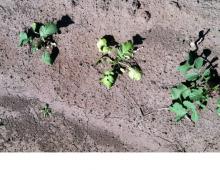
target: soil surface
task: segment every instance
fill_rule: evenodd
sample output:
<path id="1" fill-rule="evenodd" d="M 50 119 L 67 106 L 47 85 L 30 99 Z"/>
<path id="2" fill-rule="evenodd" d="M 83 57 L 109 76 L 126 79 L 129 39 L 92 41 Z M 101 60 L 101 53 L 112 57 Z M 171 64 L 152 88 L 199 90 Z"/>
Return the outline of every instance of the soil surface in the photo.
<path id="1" fill-rule="evenodd" d="M 13 151 L 27 152 L 32 151 L 51 151 L 102 152 L 109 151 L 132 152 L 187 152 L 220 151 L 220 119 L 215 112 L 215 100 L 210 101 L 206 110 L 202 112 L 200 121 L 194 125 L 191 121 L 185 119 L 177 124 L 174 119 L 175 115 L 166 109 L 172 102 L 170 96 L 170 87 L 184 80 L 182 76 L 176 71 L 176 67 L 184 60 L 186 52 L 190 49 L 189 43 L 197 39 L 200 31 L 206 31 L 210 29 L 204 40 L 200 45 L 200 49 L 211 49 L 211 57 L 220 57 L 220 0 L 214 0 L 78 0 L 0 0 L 0 127 L 0 151 L 4 152 Z M 105 35 L 113 35 L 118 43 L 134 38 L 139 43 L 138 47 L 143 47 L 134 55 L 144 74 L 143 79 L 137 83 L 125 76 L 120 76 L 115 86 L 109 90 L 99 84 L 100 68 L 95 67 L 94 64 L 100 56 L 96 46 L 97 39 Z M 42 52 L 30 53 L 28 47 L 18 47 L 18 33 L 35 22 L 60 21 L 61 27 L 61 34 L 57 34 L 55 38 L 59 48 L 59 54 L 53 66 L 42 64 L 39 57 Z M 53 111 L 52 116 L 44 118 L 40 110 L 47 102 Z"/>

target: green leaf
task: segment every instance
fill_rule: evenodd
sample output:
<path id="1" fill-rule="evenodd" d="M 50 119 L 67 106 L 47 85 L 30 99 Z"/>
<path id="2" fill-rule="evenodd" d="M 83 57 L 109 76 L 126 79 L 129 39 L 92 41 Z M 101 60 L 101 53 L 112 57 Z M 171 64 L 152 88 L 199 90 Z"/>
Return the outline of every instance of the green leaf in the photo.
<path id="1" fill-rule="evenodd" d="M 133 54 L 134 46 L 131 40 L 128 41 L 121 44 L 118 50 L 118 54 L 117 52 L 118 56 L 117 57 L 122 60 L 129 59 L 131 58 Z"/>
<path id="2" fill-rule="evenodd" d="M 104 38 L 102 38 L 98 40 L 97 45 L 97 46 L 100 51 L 101 52 L 102 52 L 102 48 L 105 47 L 107 47 L 107 40 Z"/>
<path id="3" fill-rule="evenodd" d="M 206 98 L 205 97 L 203 94 L 203 89 L 199 88 L 200 89 L 192 89 L 190 94 L 189 97 L 190 99 L 194 101 L 198 101 Z"/>
<path id="4" fill-rule="evenodd" d="M 175 100 L 181 97 L 181 94 L 188 89 L 184 84 L 181 84 L 171 89 L 171 96 L 172 100 Z"/>
<path id="5" fill-rule="evenodd" d="M 176 113 L 176 121 L 178 121 L 182 119 L 187 113 L 187 111 L 181 104 L 176 102 L 177 103 L 175 103 L 169 107 L 169 110 L 172 112 Z"/>
<path id="6" fill-rule="evenodd" d="M 210 69 L 206 69 L 203 74 L 202 76 L 204 77 L 207 82 L 211 77 L 211 73 Z"/>
<path id="7" fill-rule="evenodd" d="M 47 52 L 43 52 L 45 53 L 42 55 L 41 61 L 46 64 L 48 65 L 52 65 L 53 63 L 53 61 L 51 57 L 49 52 L 45 51 Z"/>
<path id="8" fill-rule="evenodd" d="M 36 24 L 35 22 L 31 24 L 31 27 L 35 33 L 37 26 L 37 22 Z"/>
<path id="9" fill-rule="evenodd" d="M 110 89 L 114 84 L 116 80 L 115 75 L 115 73 L 113 71 L 109 70 L 110 71 L 105 71 L 101 79 L 100 80 L 101 84 L 102 84 L 108 89 Z"/>
<path id="10" fill-rule="evenodd" d="M 19 35 L 19 46 L 22 46 L 28 43 L 29 41 L 29 39 L 27 33 L 23 32 L 20 32 Z"/>
<path id="11" fill-rule="evenodd" d="M 191 91 L 189 88 L 185 90 L 182 94 L 183 98 L 185 99 L 190 95 Z"/>
<path id="12" fill-rule="evenodd" d="M 58 28 L 57 28 L 56 24 L 52 23 L 48 23 L 40 27 L 39 34 L 40 32 L 40 37 L 45 38 L 58 32 Z"/>
<path id="13" fill-rule="evenodd" d="M 199 74 L 194 72 L 195 73 L 190 73 L 185 75 L 185 78 L 189 81 L 194 81 L 198 79 L 199 78 Z"/>
<path id="14" fill-rule="evenodd" d="M 131 40 L 128 41 L 121 44 L 122 53 L 123 52 L 125 54 L 129 54 L 133 53 L 134 46 Z"/>
<path id="15" fill-rule="evenodd" d="M 205 109 L 206 105 L 205 106 L 202 102 L 198 101 L 195 101 L 196 105 L 197 103 L 201 109 Z"/>
<path id="16" fill-rule="evenodd" d="M 109 54 L 107 53 L 111 52 L 112 48 L 110 47 L 104 46 L 101 51 L 103 54 Z"/>
<path id="17" fill-rule="evenodd" d="M 180 98 L 181 96 L 181 91 L 180 90 L 176 88 L 172 88 L 171 91 L 171 96 L 172 100 L 175 100 Z"/>
<path id="18" fill-rule="evenodd" d="M 192 102 L 188 101 L 184 101 L 183 104 L 187 109 L 192 111 L 192 112 L 196 111 L 196 107 Z"/>
<path id="19" fill-rule="evenodd" d="M 193 112 L 191 116 L 191 120 L 195 122 L 197 122 L 199 120 L 199 116 L 197 112 Z"/>
<path id="20" fill-rule="evenodd" d="M 177 69 L 180 73 L 185 74 L 189 69 L 190 71 L 191 67 L 188 63 L 185 63 L 185 64 L 178 67 L 177 68 Z"/>
<path id="21" fill-rule="evenodd" d="M 204 60 L 204 59 L 200 57 L 196 59 L 194 63 L 194 67 L 197 69 L 199 69 L 203 66 Z"/>
<path id="22" fill-rule="evenodd" d="M 133 79 L 131 80 L 136 80 L 137 81 L 141 80 L 142 76 L 142 72 L 140 68 L 138 67 L 131 67 L 129 68 L 128 69 L 128 74 L 129 78 Z"/>

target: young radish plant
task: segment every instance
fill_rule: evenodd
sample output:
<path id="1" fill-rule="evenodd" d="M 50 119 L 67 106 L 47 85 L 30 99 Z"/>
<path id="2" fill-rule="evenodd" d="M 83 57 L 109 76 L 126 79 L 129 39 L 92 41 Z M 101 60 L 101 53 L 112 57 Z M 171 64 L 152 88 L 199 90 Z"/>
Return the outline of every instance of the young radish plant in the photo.
<path id="1" fill-rule="evenodd" d="M 120 44 L 116 43 L 115 45 L 110 45 L 110 43 L 105 36 L 98 40 L 97 45 L 99 52 L 102 53 L 102 57 L 98 60 L 97 64 L 104 62 L 105 63 L 110 64 L 110 69 L 109 69 L 105 71 L 100 79 L 100 83 L 106 87 L 108 89 L 110 89 L 115 83 L 119 75 L 124 73 L 127 72 L 130 79 L 138 81 L 141 80 L 142 76 L 142 70 L 134 60 L 134 51 L 135 53 L 134 47 L 135 49 L 133 42 L 130 40 Z"/>
<path id="2" fill-rule="evenodd" d="M 46 64 L 51 65 L 52 65 L 55 59 L 53 56 L 53 53 L 57 46 L 56 42 L 53 39 L 53 35 L 59 32 L 58 31 L 57 25 L 52 22 L 50 22 L 45 24 L 37 23 L 32 23 L 31 28 L 26 29 L 24 32 L 20 32 L 19 37 L 19 46 L 21 46 L 21 47 L 27 44 L 28 44 L 32 52 L 36 52 L 38 50 L 43 49 L 43 54 L 41 58 L 41 61 Z"/>
<path id="3" fill-rule="evenodd" d="M 207 58 L 207 56 L 203 53 L 199 55 L 196 50 L 189 52 L 187 60 L 182 63 L 177 69 L 184 77 L 186 81 L 179 84 L 180 85 L 174 86 L 171 90 L 171 97 L 173 101 L 169 108 L 170 111 L 176 113 L 176 121 L 180 121 L 182 118 L 186 117 L 190 118 L 193 122 L 197 122 L 199 119 L 199 111 L 205 109 L 207 105 L 208 100 L 215 95 L 219 93 L 219 81 L 218 83 L 219 78 L 218 74 L 215 68 L 212 64 Z M 220 99 L 217 103 L 217 107 L 216 111 L 220 117 Z"/>

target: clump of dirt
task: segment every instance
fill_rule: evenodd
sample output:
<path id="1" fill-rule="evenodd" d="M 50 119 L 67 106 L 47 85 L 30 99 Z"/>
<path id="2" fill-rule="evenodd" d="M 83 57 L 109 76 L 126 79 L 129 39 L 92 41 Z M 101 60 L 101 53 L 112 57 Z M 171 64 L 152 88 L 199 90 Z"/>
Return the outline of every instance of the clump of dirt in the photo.
<path id="1" fill-rule="evenodd" d="M 220 2 L 203 0 L 198 1 L 184 0 L 173 1 L 155 0 L 91 0 L 62 0 L 58 1 L 32 0 L 0 0 L 0 9 L 1 30 L 0 39 L 0 121 L 0 151 L 7 151 L 141 151 L 220 151 L 219 117 L 215 114 L 213 102 L 209 105 L 207 111 L 201 114 L 202 119 L 195 125 L 186 119 L 177 124 L 174 120 L 175 115 L 166 109 L 171 104 L 170 93 L 170 87 L 182 81 L 181 75 L 176 71 L 176 67 L 185 59 L 184 55 L 189 49 L 189 43 L 197 38 L 200 31 L 211 29 L 201 45 L 201 49 L 208 48 L 212 50 L 212 57 L 219 56 L 220 52 L 219 20 L 220 14 Z M 93 65 L 99 57 L 96 45 L 97 39 L 105 35 L 113 35 L 118 42 L 124 42 L 136 36 L 139 49 L 135 56 L 144 74 L 143 79 L 136 83 L 125 76 L 120 77 L 112 89 L 108 90 L 99 84 L 99 70 Z M 38 58 L 39 54 L 31 54 L 26 47 L 18 49 L 18 34 L 26 27 L 30 27 L 32 22 L 39 22 L 58 21 L 64 17 L 64 21 L 59 33 L 54 38 L 59 47 L 59 54 L 52 67 L 42 64 Z M 39 110 L 45 103 L 49 104 L 54 113 L 51 117 L 44 118 Z"/>

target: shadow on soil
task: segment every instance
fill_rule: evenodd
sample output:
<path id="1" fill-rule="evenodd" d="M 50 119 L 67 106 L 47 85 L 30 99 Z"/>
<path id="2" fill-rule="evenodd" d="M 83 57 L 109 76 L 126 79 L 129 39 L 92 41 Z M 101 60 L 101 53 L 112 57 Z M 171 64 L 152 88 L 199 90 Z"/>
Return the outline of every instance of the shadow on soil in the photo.
<path id="1" fill-rule="evenodd" d="M 74 24 L 74 21 L 67 15 L 63 16 L 60 20 L 57 21 L 57 26 L 59 29 L 63 27 L 67 27 L 72 24 Z"/>

